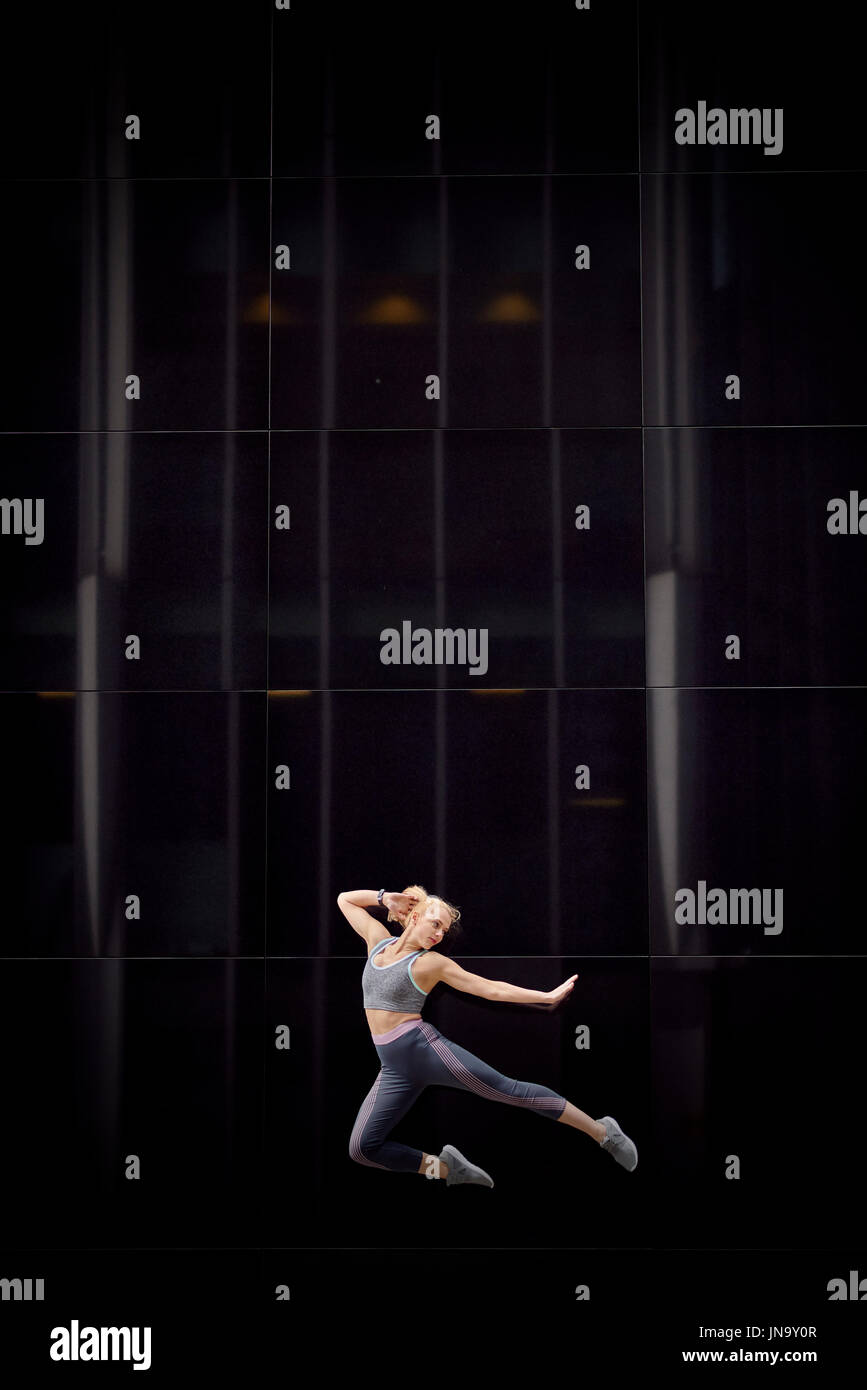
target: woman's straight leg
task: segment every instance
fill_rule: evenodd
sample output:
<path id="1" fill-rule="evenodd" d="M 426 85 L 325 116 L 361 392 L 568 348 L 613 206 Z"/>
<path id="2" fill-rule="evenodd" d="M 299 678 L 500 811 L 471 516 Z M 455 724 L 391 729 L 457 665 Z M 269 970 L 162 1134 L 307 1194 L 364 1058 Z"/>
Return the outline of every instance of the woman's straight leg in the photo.
<path id="1" fill-rule="evenodd" d="M 428 1044 L 430 1068 L 428 1072 L 428 1084 L 443 1084 L 470 1091 L 484 1098 L 521 1107 L 556 1120 L 562 1116 L 568 1103 L 562 1095 L 540 1084 L 508 1077 L 465 1049 L 447 1039 L 432 1025 L 422 1022 L 418 1031 Z"/>

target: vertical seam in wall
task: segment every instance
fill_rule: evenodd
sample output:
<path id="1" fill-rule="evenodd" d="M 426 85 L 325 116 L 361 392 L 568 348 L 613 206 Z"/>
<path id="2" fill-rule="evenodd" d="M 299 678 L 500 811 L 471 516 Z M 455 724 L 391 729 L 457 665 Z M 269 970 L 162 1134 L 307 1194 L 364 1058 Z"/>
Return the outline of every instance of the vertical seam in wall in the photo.
<path id="1" fill-rule="evenodd" d="M 269 781 L 268 767 L 269 755 L 270 619 L 271 402 L 271 359 L 273 240 L 273 112 L 274 90 L 274 9 L 272 5 L 270 12 L 269 37 L 269 168 L 268 181 L 269 203 L 268 255 L 268 357 L 266 483 L 266 603 L 264 721 L 265 765 L 264 788 L 264 865 L 263 986 L 262 1044 L 263 1062 L 261 1159 L 260 1172 L 264 1183 L 267 1170 L 267 1121 L 268 1021 L 267 964 L 269 895 L 268 891 Z M 265 1268 L 265 1251 L 263 1243 L 260 1247 L 260 1273 L 264 1288 Z M 264 1242 L 264 1204 L 259 1212 L 260 1240 Z"/>
<path id="2" fill-rule="evenodd" d="M 645 475 L 645 446 L 646 440 L 644 362 L 642 206 L 641 97 L 640 71 L 641 25 L 639 0 L 635 0 L 637 104 L 636 112 L 638 152 L 637 168 L 638 209 L 639 295 L 640 321 L 639 336 L 640 358 L 642 546 L 643 623 L 644 670 L 643 675 L 644 698 L 645 776 L 644 808 L 645 820 L 647 951 L 647 1053 L 646 1066 L 648 1143 L 651 1137 L 653 1124 L 653 1075 L 652 950 L 650 874 L 651 857 L 649 800 L 650 777 L 649 754 L 649 709 L 647 630 L 646 480 Z M 654 1248 L 653 1233 L 649 1231 L 650 1249 Z M 653 1166 L 651 1162 L 651 1184 L 653 1180 Z"/>

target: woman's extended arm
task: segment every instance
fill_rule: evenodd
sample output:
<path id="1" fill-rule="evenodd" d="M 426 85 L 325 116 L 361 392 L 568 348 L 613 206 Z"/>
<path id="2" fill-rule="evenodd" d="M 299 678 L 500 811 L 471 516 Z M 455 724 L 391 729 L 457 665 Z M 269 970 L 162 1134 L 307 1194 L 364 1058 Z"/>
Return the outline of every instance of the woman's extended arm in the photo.
<path id="1" fill-rule="evenodd" d="M 436 955 L 436 976 L 432 977 L 460 991 L 498 1002 L 552 1006 L 559 1003 L 570 994 L 578 977 L 574 975 L 555 989 L 548 992 L 520 987 L 504 981 L 493 980 L 465 971 L 452 958 Z"/>

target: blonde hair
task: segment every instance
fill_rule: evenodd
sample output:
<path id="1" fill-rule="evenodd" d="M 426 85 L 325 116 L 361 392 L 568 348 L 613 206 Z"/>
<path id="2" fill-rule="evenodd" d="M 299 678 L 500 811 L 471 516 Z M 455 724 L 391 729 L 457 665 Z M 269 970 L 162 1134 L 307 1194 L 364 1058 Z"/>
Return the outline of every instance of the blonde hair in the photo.
<path id="1" fill-rule="evenodd" d="M 423 911 L 429 901 L 439 902 L 446 910 L 450 918 L 450 924 L 456 923 L 460 919 L 461 913 L 459 909 L 437 894 L 429 894 L 425 888 L 416 884 L 407 887 L 403 890 L 403 894 L 414 894 L 420 899 L 410 911 Z M 402 926 L 406 927 L 406 920 L 390 910 L 386 920 L 399 922 Z"/>

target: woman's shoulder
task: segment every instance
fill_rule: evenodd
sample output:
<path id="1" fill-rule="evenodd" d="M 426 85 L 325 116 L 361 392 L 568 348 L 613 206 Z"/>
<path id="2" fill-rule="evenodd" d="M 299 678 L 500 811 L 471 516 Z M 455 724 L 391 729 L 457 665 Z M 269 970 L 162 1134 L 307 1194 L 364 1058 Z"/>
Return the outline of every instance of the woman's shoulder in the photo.
<path id="1" fill-rule="evenodd" d="M 412 963 L 413 975 L 422 987 L 427 991 L 429 985 L 432 985 L 442 978 L 443 967 L 448 958 L 440 953 L 435 949 L 430 949 L 417 956 Z"/>

